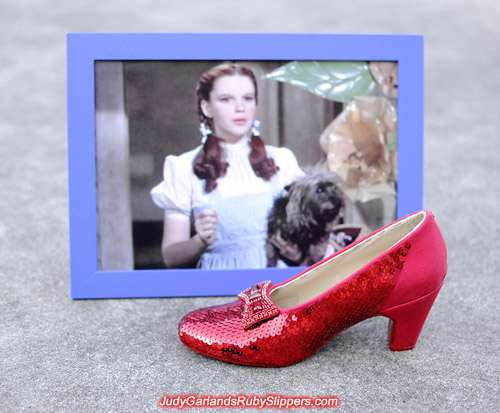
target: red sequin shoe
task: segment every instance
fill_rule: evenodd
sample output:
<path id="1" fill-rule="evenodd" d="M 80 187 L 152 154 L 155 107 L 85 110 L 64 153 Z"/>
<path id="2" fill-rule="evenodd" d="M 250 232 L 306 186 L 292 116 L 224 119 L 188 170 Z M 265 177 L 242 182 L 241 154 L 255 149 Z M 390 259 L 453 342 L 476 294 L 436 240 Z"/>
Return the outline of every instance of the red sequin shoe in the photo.
<path id="1" fill-rule="evenodd" d="M 315 353 L 333 337 L 344 330 L 366 319 L 381 315 L 391 319 L 390 349 L 395 351 L 411 349 L 415 346 L 427 316 L 443 283 L 447 268 L 446 248 L 441 234 L 432 214 L 427 211 L 421 211 L 399 220 L 350 245 L 285 282 L 274 285 L 269 281 L 259 283 L 239 294 L 238 300 L 227 304 L 200 309 L 187 314 L 179 323 L 179 332 L 182 342 L 191 349 L 208 356 L 233 363 L 257 366 L 281 367 L 300 362 Z"/>

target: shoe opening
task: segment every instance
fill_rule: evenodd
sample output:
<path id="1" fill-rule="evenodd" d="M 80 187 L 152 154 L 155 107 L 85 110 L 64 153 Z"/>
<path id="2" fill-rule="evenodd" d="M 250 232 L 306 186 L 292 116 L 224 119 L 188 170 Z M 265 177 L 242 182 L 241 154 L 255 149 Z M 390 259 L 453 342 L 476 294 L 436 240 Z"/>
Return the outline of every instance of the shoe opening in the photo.
<path id="1" fill-rule="evenodd" d="M 383 230 L 373 234 L 355 246 L 333 257 L 322 264 L 306 272 L 299 277 L 287 283 L 272 290 L 270 294 L 272 301 L 279 307 L 285 309 L 300 305 L 316 297 L 344 280 L 401 241 L 418 228 L 425 219 L 427 212 L 421 211 L 391 225 Z"/>

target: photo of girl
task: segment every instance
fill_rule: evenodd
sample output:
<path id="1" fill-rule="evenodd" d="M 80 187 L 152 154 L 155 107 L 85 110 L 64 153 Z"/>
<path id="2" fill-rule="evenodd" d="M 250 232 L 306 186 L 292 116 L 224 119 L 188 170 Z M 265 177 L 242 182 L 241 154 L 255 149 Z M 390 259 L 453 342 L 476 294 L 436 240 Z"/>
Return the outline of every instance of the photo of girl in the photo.
<path id="1" fill-rule="evenodd" d="M 96 140 L 98 243 L 98 267 L 102 270 L 134 269 L 143 270 L 158 269 L 247 270 L 274 267 L 310 266 L 366 234 L 394 220 L 397 188 L 397 76 L 397 66 L 374 62 L 258 61 L 153 61 L 99 62 L 96 66 Z"/>
<path id="2" fill-rule="evenodd" d="M 285 187 L 304 174 L 291 150 L 265 144 L 259 133 L 259 121 L 255 119 L 258 97 L 257 80 L 251 69 L 240 64 L 220 64 L 203 73 L 196 89 L 202 143 L 197 147 L 178 156 L 168 155 L 165 159 L 162 181 L 151 190 L 152 199 L 156 205 L 164 210 L 164 225 L 161 249 L 164 262 L 167 268 L 178 268 L 194 263 L 197 269 L 238 269 L 265 268 L 267 264 L 266 250 L 267 218 L 274 199 Z M 274 244 L 286 253 L 287 245 L 278 239 Z"/>

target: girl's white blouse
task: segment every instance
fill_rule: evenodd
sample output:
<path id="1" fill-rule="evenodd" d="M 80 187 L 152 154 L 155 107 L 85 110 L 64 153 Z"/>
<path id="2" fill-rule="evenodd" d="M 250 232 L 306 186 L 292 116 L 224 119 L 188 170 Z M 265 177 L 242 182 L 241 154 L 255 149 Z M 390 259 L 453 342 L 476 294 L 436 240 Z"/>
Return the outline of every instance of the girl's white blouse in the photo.
<path id="1" fill-rule="evenodd" d="M 227 161 L 230 165 L 225 176 L 217 180 L 217 189 L 223 198 L 234 197 L 245 194 L 268 192 L 272 187 L 276 187 L 280 190 L 285 186 L 304 174 L 291 150 L 287 148 L 266 145 L 267 156 L 274 159 L 276 165 L 280 168 L 277 174 L 269 181 L 265 181 L 255 175 L 248 158 L 251 149 L 246 139 L 233 144 L 221 143 L 222 147 L 226 150 Z M 163 181 L 152 189 L 151 193 L 154 203 L 165 211 L 167 216 L 181 216 L 190 217 L 193 209 L 206 203 L 206 195 L 204 189 L 204 181 L 200 180 L 193 172 L 193 162 L 202 145 L 179 156 L 171 155 L 167 156 L 164 163 Z"/>
<path id="2" fill-rule="evenodd" d="M 267 156 L 273 158 L 279 170 L 268 182 L 256 176 L 252 168 L 248 157 L 251 150 L 246 139 L 233 144 L 222 144 L 226 152 L 229 165 L 226 175 L 217 180 L 217 187 L 209 194 L 204 191 L 204 181 L 199 179 L 193 172 L 193 161 L 202 146 L 178 156 L 167 156 L 164 165 L 163 181 L 152 189 L 151 193 L 154 203 L 164 209 L 166 219 L 194 220 L 205 209 L 215 209 L 218 214 L 218 226 L 215 242 L 208 247 L 199 259 L 197 266 L 204 269 L 236 269 L 265 268 L 267 264 L 266 246 L 267 228 L 267 216 L 275 198 L 285 186 L 304 174 L 300 168 L 294 155 L 289 149 L 270 146 L 266 146 Z"/>

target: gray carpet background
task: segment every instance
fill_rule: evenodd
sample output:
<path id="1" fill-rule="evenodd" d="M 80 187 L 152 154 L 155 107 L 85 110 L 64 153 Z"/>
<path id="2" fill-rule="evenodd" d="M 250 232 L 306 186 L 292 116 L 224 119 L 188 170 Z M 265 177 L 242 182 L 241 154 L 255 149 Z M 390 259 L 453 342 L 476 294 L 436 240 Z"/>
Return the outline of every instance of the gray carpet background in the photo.
<path id="1" fill-rule="evenodd" d="M 0 227 L 0 412 L 158 411 L 156 404 L 164 394 L 226 395 L 230 394 L 335 395 L 341 398 L 340 412 L 500 411 L 499 379 L 500 374 L 499 191 L 500 121 L 500 4 L 497 0 L 383 1 L 257 1 L 180 2 L 151 0 L 132 2 L 113 0 L 78 2 L 19 0 L 15 2 L 0 0 Z M 434 212 L 449 247 L 449 273 L 414 351 L 390 352 L 387 343 L 387 320 L 382 318 L 368 320 L 342 333 L 310 359 L 288 368 L 266 369 L 232 365 L 206 358 L 184 347 L 177 338 L 177 321 L 191 309 L 228 301 L 222 298 L 96 300 L 76 301 L 70 300 L 66 106 L 66 32 L 243 32 L 420 33 L 425 35 L 425 186 L 424 207 Z"/>

